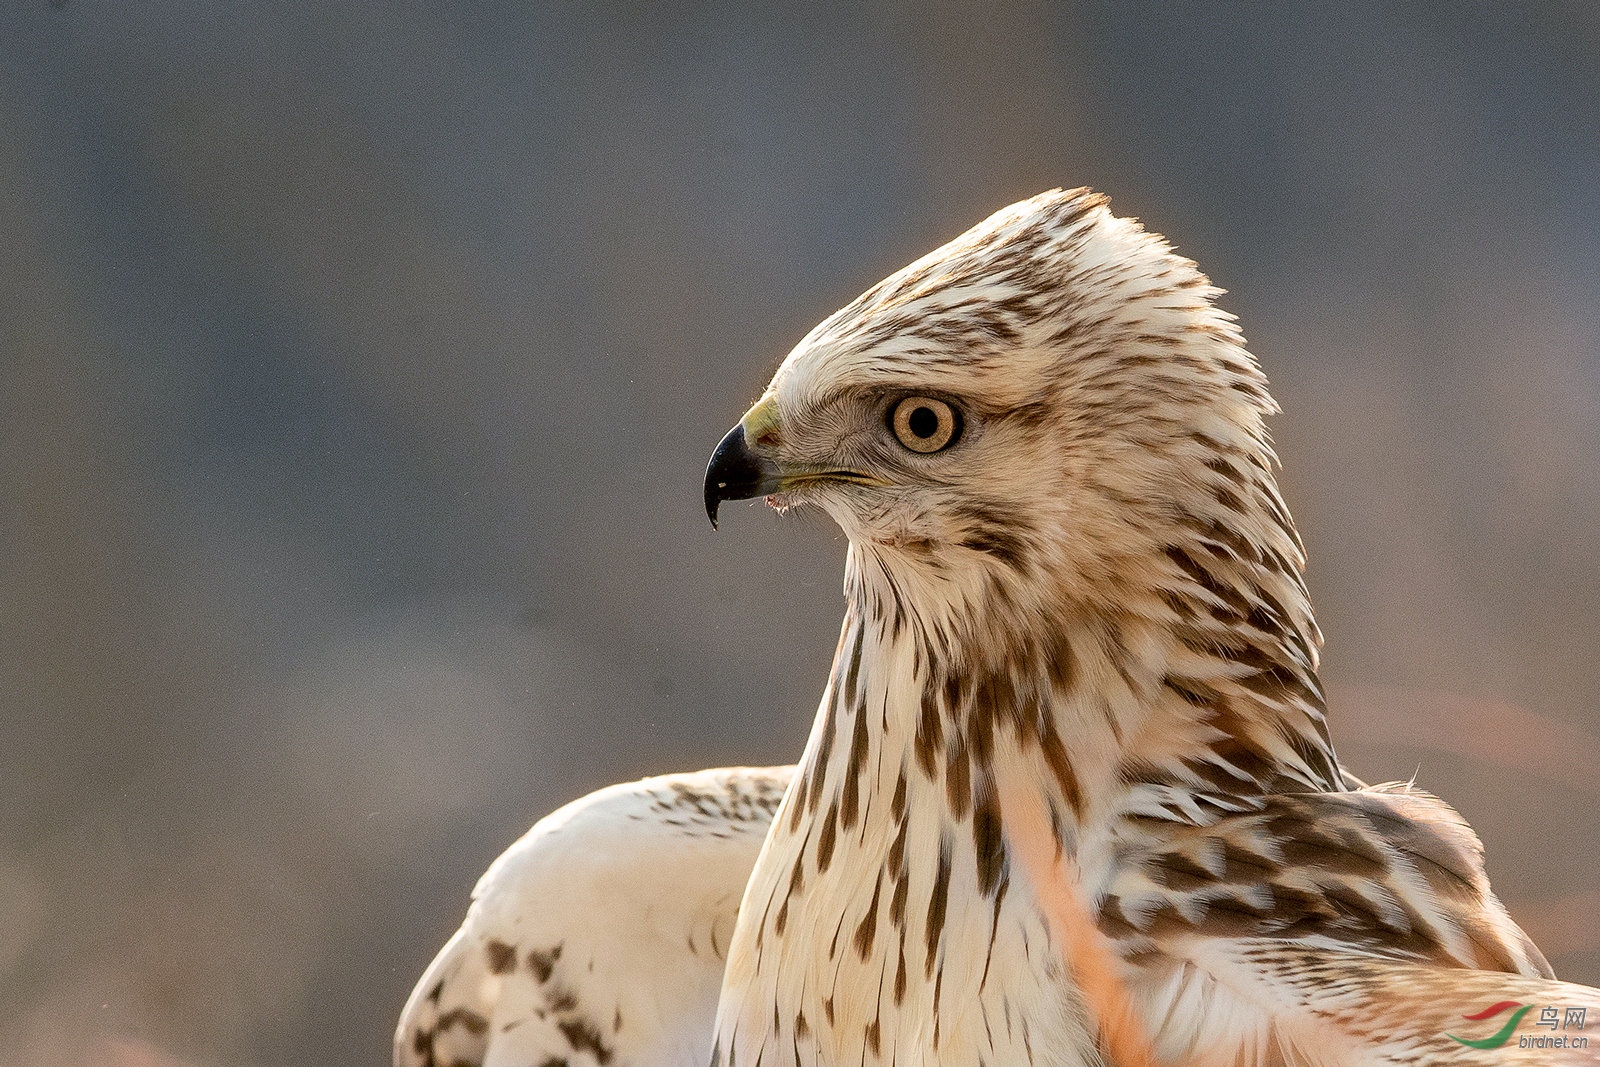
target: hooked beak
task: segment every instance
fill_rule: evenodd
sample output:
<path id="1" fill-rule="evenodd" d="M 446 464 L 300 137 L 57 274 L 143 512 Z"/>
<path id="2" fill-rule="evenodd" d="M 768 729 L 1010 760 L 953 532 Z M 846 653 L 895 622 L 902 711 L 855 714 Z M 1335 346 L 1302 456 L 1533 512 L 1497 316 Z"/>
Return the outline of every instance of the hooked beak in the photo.
<path id="1" fill-rule="evenodd" d="M 776 398 L 769 393 L 756 403 L 722 439 L 711 456 L 704 478 L 704 497 L 707 513 L 714 528 L 717 524 L 718 511 L 721 501 L 749 499 L 775 493 L 781 488 L 783 477 L 778 464 L 771 451 L 771 443 L 776 440 L 778 417 Z"/>
<path id="2" fill-rule="evenodd" d="M 764 496 L 777 492 L 781 484 L 781 477 L 776 463 L 769 457 L 751 448 L 747 440 L 745 427 L 742 421 L 725 435 L 713 453 L 705 473 L 704 497 L 707 513 L 714 528 L 717 524 L 719 504 L 725 500 L 741 500 Z"/>

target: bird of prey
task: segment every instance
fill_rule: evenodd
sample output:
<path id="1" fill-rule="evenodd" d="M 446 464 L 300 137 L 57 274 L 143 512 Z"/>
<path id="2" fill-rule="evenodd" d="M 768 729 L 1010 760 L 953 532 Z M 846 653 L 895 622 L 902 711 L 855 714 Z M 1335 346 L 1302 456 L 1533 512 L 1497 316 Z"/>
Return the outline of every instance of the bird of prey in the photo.
<path id="1" fill-rule="evenodd" d="M 1049 192 L 1009 207 L 871 288 L 801 340 L 707 466 L 704 500 L 714 523 L 721 501 L 756 498 L 822 507 L 847 534 L 846 618 L 811 735 L 750 877 L 729 952 L 710 1057 L 712 1067 L 1072 1065 L 1251 1067 L 1502 1063 L 1530 1036 L 1559 1036 L 1536 1053 L 1542 1063 L 1600 1063 L 1600 1034 L 1535 1029 L 1537 1019 L 1600 1020 L 1600 991 L 1561 983 L 1489 889 L 1478 838 L 1446 803 L 1406 785 L 1367 787 L 1342 770 L 1329 740 L 1317 671 L 1320 639 L 1302 574 L 1304 552 L 1278 488 L 1264 418 L 1276 410 L 1258 366 L 1200 270 L 1091 191 Z"/>
<path id="2" fill-rule="evenodd" d="M 394 1067 L 701 1067 L 705 1064 L 727 949 L 748 877 L 793 767 L 723 769 L 659 777 L 600 790 L 545 817 L 494 863 L 479 881 L 466 921 L 425 972 L 402 1012 L 394 1043 Z"/>

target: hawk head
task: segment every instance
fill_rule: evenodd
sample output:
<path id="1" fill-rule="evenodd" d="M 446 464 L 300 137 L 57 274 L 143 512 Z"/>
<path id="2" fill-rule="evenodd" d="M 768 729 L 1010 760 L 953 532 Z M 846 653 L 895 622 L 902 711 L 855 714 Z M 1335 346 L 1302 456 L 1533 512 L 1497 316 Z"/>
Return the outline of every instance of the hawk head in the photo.
<path id="1" fill-rule="evenodd" d="M 785 359 L 762 397 L 718 446 L 705 475 L 705 502 L 714 524 L 720 501 L 765 496 L 776 506 L 814 502 L 846 531 L 854 550 L 916 583 L 1005 585 L 1075 599 L 1162 575 L 1179 528 L 1234 530 L 1298 570 L 1301 552 L 1271 478 L 1273 459 L 1262 418 L 1276 409 L 1231 317 L 1211 303 L 1219 291 L 1161 238 L 1109 213 L 1104 196 L 1082 189 L 1048 192 L 1001 210 L 960 237 L 885 279 L 812 330 Z"/>

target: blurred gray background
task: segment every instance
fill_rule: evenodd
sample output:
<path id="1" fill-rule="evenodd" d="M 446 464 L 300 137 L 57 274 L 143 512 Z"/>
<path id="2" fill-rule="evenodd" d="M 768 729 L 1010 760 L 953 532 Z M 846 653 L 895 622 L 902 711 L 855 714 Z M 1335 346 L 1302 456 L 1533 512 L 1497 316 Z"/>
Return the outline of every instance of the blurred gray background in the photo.
<path id="1" fill-rule="evenodd" d="M 1224 286 L 1288 413 L 1275 420 L 1288 496 L 1309 546 L 1340 750 L 1369 779 L 1412 777 L 1457 805 L 1485 838 L 1495 885 L 1569 979 L 1600 983 L 1600 19 L 1592 4 L 844 4 L 796 9 L 742 4 L 6 0 L 0 27 L 0 1064 L 132 1067 L 382 1064 L 404 994 L 460 917 L 477 873 L 535 818 L 578 793 L 628 776 L 736 762 L 787 763 L 798 754 L 836 637 L 843 542 L 825 519 L 734 507 L 714 535 L 698 499 L 704 459 L 804 330 L 870 283 L 1007 203 L 1052 186 L 1093 185 L 1170 238 Z"/>

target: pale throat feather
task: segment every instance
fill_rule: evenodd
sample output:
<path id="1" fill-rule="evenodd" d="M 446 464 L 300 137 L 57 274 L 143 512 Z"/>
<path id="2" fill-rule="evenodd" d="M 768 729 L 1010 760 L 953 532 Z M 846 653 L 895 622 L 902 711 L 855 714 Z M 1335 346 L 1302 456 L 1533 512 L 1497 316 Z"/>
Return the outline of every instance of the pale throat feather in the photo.
<path id="1" fill-rule="evenodd" d="M 888 613 L 893 589 L 862 583 L 855 549 L 851 551 L 849 604 L 829 682 L 811 737 L 747 890 L 729 962 L 713 1063 L 910 1062 L 935 1055 L 944 1063 L 994 1062 L 995 1055 L 1056 1047 L 1064 1031 L 1081 1047 L 1091 1046 L 1041 922 L 992 863 L 998 841 L 976 845 L 971 801 L 953 815 L 944 752 L 919 752 L 917 733 L 925 689 L 932 672 L 930 638 L 908 612 Z M 1043 970 L 1045 982 L 1019 980 L 1018 961 Z"/>

